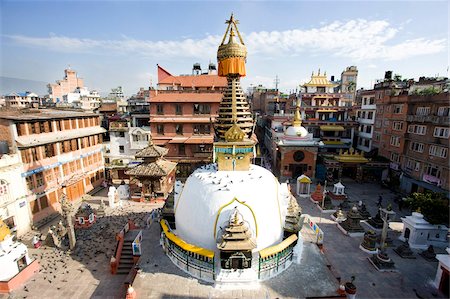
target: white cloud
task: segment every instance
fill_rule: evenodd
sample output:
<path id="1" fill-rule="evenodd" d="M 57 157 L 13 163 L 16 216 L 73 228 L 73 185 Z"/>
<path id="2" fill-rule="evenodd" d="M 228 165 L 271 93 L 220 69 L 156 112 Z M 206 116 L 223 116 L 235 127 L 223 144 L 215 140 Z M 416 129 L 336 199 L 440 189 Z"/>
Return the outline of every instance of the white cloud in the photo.
<path id="1" fill-rule="evenodd" d="M 243 33 L 249 52 L 253 55 L 262 57 L 295 56 L 306 53 L 314 55 L 318 54 L 349 58 L 358 61 L 381 59 L 388 60 L 400 60 L 421 55 L 433 54 L 445 51 L 447 39 L 429 39 L 421 37 L 401 41 L 402 26 L 395 28 L 388 22 L 384 20 L 371 20 L 357 19 L 344 22 L 336 21 L 322 25 L 318 28 L 306 29 L 297 29 L 282 31 L 270 31 L 252 32 L 248 34 Z M 55 51 L 74 53 L 98 53 L 103 55 L 105 52 L 116 55 L 125 54 L 137 54 L 148 57 L 160 58 L 181 57 L 197 58 L 214 57 L 221 38 L 220 35 L 208 35 L 204 38 L 199 39 L 185 38 L 181 40 L 172 40 L 152 41 L 135 39 L 124 36 L 118 40 L 98 40 L 60 36 L 52 34 L 48 37 L 32 37 L 20 35 L 7 36 L 18 44 L 37 47 Z"/>

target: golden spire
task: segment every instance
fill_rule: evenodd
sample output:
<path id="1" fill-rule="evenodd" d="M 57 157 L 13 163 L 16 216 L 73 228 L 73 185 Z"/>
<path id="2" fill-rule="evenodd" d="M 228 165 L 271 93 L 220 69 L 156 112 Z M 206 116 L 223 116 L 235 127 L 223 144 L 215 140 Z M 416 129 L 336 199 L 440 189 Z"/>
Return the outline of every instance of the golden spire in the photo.
<path id="1" fill-rule="evenodd" d="M 238 22 L 232 14 L 229 20 L 225 21 L 228 25 L 217 53 L 218 65 L 218 76 L 227 77 L 228 87 L 225 91 L 219 107 L 219 115 L 216 120 L 215 126 L 216 130 L 216 136 L 223 140 L 232 141 L 242 141 L 246 135 L 250 137 L 252 132 L 253 122 L 249 106 L 247 100 L 239 82 L 241 76 L 245 76 L 245 61 L 247 54 L 247 50 L 237 27 Z M 237 34 L 238 38 L 234 38 Z"/>
<path id="2" fill-rule="evenodd" d="M 300 127 L 302 123 L 301 119 L 300 108 L 301 99 L 299 97 L 296 102 L 296 111 L 294 117 L 293 126 L 296 127 Z"/>

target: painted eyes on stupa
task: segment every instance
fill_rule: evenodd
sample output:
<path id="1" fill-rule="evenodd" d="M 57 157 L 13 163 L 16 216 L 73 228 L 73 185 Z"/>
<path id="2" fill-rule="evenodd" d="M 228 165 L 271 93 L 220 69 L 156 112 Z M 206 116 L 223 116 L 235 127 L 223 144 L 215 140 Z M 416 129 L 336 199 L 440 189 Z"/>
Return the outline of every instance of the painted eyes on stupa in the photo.
<path id="1" fill-rule="evenodd" d="M 242 160 L 244 159 L 244 155 L 240 154 L 235 156 L 229 155 L 225 155 L 224 159 L 227 160 L 233 159 L 233 158 L 238 160 Z"/>
<path id="2" fill-rule="evenodd" d="M 240 160 L 244 159 L 244 155 L 238 155 L 237 154 L 236 159 Z"/>
<path id="3" fill-rule="evenodd" d="M 226 155 L 224 158 L 226 159 L 224 160 L 228 160 L 232 159 L 232 156 Z"/>

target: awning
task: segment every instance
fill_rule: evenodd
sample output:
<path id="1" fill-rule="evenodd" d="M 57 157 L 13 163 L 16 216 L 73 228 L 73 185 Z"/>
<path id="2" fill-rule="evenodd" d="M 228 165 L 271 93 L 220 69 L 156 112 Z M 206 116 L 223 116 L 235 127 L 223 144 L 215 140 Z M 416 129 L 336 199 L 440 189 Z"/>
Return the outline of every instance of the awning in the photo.
<path id="1" fill-rule="evenodd" d="M 324 141 L 322 142 L 326 145 L 342 145 L 345 143 L 341 141 Z"/>
<path id="2" fill-rule="evenodd" d="M 331 125 L 324 125 L 319 128 L 323 131 L 345 131 L 345 128 L 343 126 Z"/>
<path id="3" fill-rule="evenodd" d="M 164 145 L 168 143 L 170 141 L 167 139 L 153 139 L 153 143 L 156 145 Z"/>
<path id="4" fill-rule="evenodd" d="M 204 143 L 208 144 L 212 144 L 213 142 L 213 137 L 211 136 L 206 136 L 202 137 L 196 136 L 197 137 L 192 136 L 184 143 L 189 144 L 204 144 Z"/>
<path id="5" fill-rule="evenodd" d="M 316 111 L 319 112 L 338 112 L 338 110 L 336 110 L 328 109 L 330 110 L 326 109 L 320 109 Z"/>
<path id="6" fill-rule="evenodd" d="M 169 144 L 180 144 L 185 143 L 188 139 L 188 137 L 176 137 L 172 139 L 169 142 Z"/>

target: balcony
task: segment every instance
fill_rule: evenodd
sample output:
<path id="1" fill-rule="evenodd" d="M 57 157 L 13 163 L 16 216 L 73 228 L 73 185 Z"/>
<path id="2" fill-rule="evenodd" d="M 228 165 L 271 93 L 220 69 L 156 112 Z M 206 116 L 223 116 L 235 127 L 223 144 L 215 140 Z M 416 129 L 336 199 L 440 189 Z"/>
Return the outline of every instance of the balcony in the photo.
<path id="1" fill-rule="evenodd" d="M 450 117 L 448 116 L 425 115 L 407 115 L 407 121 L 412 122 L 432 123 L 434 124 L 441 125 L 445 125 L 447 126 L 450 121 Z"/>
<path id="2" fill-rule="evenodd" d="M 199 158 L 209 158 L 211 157 L 212 159 L 212 151 L 210 152 L 194 152 L 193 155 L 194 157 Z"/>
<path id="3" fill-rule="evenodd" d="M 121 132 L 125 132 L 129 130 L 127 122 L 112 122 L 109 127 L 109 131 Z"/>
<path id="4" fill-rule="evenodd" d="M 422 178 L 423 181 L 437 186 L 439 187 L 441 184 L 441 180 L 437 177 L 431 175 L 425 174 L 424 174 Z"/>

